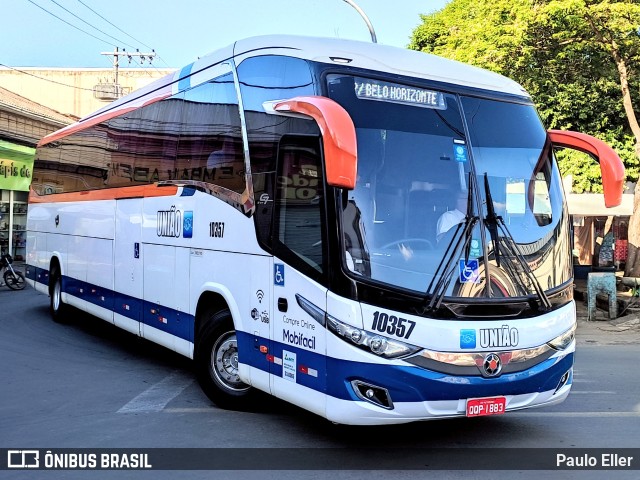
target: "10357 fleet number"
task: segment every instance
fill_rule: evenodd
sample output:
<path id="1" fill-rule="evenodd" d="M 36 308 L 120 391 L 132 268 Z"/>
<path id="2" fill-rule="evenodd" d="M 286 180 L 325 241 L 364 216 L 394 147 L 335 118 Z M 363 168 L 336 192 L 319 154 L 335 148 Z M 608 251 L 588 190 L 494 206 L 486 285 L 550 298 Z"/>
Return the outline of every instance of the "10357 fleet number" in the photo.
<path id="1" fill-rule="evenodd" d="M 372 330 L 406 339 L 408 340 L 416 324 L 416 322 L 382 312 L 376 311 L 373 315 L 373 322 L 371 328 Z"/>

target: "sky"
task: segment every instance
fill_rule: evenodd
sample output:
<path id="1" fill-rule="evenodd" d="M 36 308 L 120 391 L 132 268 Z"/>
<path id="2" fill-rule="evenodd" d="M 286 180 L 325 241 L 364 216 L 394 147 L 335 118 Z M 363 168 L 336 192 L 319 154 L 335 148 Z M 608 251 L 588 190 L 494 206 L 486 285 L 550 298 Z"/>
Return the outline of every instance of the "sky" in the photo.
<path id="1" fill-rule="evenodd" d="M 265 34 L 287 34 L 321 36 L 370 41 L 371 37 L 366 24 L 356 9 L 342 0 L 60 0 L 0 0 L 4 16 L 0 33 L 0 64 L 11 67 L 110 67 L 114 57 L 100 54 L 117 48 L 145 53 L 155 49 L 156 55 L 149 68 L 179 68 L 208 53 L 242 38 Z M 443 8 L 449 0 L 354 0 L 366 14 L 374 27 L 378 43 L 401 47 L 408 45 L 412 31 L 421 21 L 420 14 L 427 14 Z M 149 67 L 149 62 L 131 61 L 131 67 Z M 127 60 L 121 60 L 120 67 L 128 66 Z"/>

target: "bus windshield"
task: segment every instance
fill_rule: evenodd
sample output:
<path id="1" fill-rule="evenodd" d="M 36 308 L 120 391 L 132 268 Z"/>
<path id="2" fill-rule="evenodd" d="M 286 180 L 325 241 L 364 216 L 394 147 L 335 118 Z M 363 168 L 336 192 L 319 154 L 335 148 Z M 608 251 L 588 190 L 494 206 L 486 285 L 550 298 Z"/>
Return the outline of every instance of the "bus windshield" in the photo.
<path id="1" fill-rule="evenodd" d="M 428 294 L 439 281 L 445 297 L 528 297 L 564 284 L 571 278 L 566 214 L 560 178 L 545 131 L 532 105 L 458 95 L 438 90 L 355 76 L 334 74 L 328 76 L 329 95 L 349 112 L 356 128 L 358 155 L 358 175 L 355 189 L 346 194 L 342 202 L 341 222 L 345 265 L 352 274 L 366 281 Z M 451 249 L 459 242 L 460 248 L 452 256 Z"/>

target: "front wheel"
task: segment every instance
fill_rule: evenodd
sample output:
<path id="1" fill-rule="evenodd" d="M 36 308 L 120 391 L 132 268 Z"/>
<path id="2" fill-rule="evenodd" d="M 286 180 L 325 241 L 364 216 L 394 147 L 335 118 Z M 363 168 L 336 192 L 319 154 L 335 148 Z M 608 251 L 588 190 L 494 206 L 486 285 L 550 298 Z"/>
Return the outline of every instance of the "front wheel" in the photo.
<path id="1" fill-rule="evenodd" d="M 24 289 L 26 284 L 24 276 L 19 272 L 7 270 L 4 274 L 4 282 L 10 289 L 15 290 L 20 290 Z"/>
<path id="2" fill-rule="evenodd" d="M 214 312 L 210 310 L 203 314 L 202 321 L 207 323 L 199 337 L 194 358 L 197 378 L 205 394 L 218 406 L 225 409 L 245 410 L 253 406 L 256 392 L 252 387 L 241 381 L 238 372 L 238 350 L 236 334 L 230 312 L 226 310 Z"/>

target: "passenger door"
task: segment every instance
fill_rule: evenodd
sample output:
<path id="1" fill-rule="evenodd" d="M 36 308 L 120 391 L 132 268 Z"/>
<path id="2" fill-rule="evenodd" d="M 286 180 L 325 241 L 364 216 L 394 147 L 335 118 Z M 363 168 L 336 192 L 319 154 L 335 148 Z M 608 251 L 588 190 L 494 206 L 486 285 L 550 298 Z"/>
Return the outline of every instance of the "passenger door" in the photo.
<path id="1" fill-rule="evenodd" d="M 326 350 L 324 328 L 301 307 L 301 303 L 309 302 L 321 310 L 326 310 L 327 243 L 324 189 L 319 136 L 293 136 L 282 136 L 279 146 L 275 206 L 273 220 L 273 242 L 275 256 L 273 262 L 273 315 L 271 357 L 272 390 L 275 395 L 324 416 L 326 381 Z"/>

